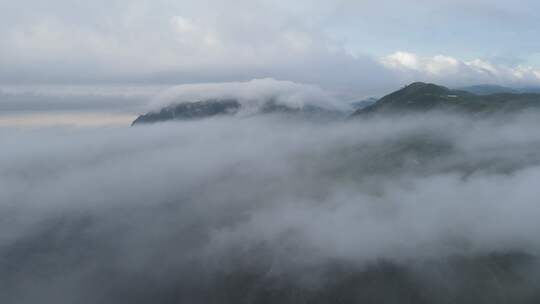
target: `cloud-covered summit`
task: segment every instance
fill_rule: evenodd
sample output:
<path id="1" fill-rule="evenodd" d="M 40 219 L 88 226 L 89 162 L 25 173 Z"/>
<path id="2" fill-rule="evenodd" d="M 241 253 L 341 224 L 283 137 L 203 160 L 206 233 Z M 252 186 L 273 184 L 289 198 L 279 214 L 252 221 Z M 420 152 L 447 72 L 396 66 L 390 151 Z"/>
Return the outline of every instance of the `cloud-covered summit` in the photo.
<path id="1" fill-rule="evenodd" d="M 270 78 L 263 79 L 255 79 L 245 82 L 209 83 L 205 84 L 191 84 L 175 86 L 158 95 L 149 106 L 149 108 L 155 110 L 171 105 L 188 102 L 193 102 L 209 100 L 223 100 L 232 99 L 239 102 L 247 113 L 256 111 L 269 102 L 295 109 L 300 109 L 308 105 L 331 110 L 349 110 L 348 104 L 338 99 L 334 93 L 324 90 L 316 86 L 296 83 L 289 81 L 281 81 Z"/>

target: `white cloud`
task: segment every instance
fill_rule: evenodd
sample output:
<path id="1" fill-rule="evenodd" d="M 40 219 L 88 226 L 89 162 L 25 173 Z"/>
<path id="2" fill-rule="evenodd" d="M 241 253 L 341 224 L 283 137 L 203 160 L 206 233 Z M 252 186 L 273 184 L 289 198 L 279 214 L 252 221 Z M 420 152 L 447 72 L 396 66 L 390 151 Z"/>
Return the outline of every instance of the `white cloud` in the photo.
<path id="1" fill-rule="evenodd" d="M 404 52 L 398 51 L 381 59 L 381 62 L 386 66 L 390 68 L 395 68 L 408 69 L 417 70 L 420 68 L 419 63 L 419 59 L 415 54 Z"/>
<path id="2" fill-rule="evenodd" d="M 172 18 L 171 22 L 176 30 L 180 33 L 184 34 L 193 32 L 195 30 L 195 26 L 192 21 L 186 18 L 180 16 L 176 16 Z"/>
<path id="3" fill-rule="evenodd" d="M 0 252 L 2 259 L 0 277 L 1 303 L 131 303 L 146 299 L 163 304 L 183 295 L 194 303 L 207 303 L 233 292 L 269 291 L 263 284 L 246 284 L 246 272 L 272 279 L 271 291 L 285 285 L 286 293 L 305 282 L 298 277 L 320 278 L 339 283 L 313 285 L 293 290 L 323 292 L 336 285 L 341 299 L 359 295 L 355 292 L 343 293 L 342 282 L 351 283 L 351 274 L 363 273 L 366 265 L 383 260 L 407 266 L 406 276 L 435 269 L 437 275 L 404 287 L 427 286 L 435 279 L 446 288 L 465 280 L 464 297 L 470 298 L 470 282 L 477 280 L 482 287 L 496 274 L 494 285 L 480 290 L 492 296 L 494 288 L 513 291 L 508 296 L 536 295 L 540 264 L 504 263 L 505 272 L 498 266 L 481 265 L 452 268 L 451 276 L 440 275 L 440 270 L 458 256 L 472 262 L 483 255 L 520 253 L 537 255 L 539 249 L 540 207 L 538 203 L 540 170 L 538 115 L 530 113 L 507 121 L 449 116 L 379 118 L 324 125 L 262 117 L 242 119 L 223 118 L 181 123 L 168 123 L 136 128 L 16 130 L 9 132 L 0 129 L 1 152 L 0 157 Z M 528 279 L 533 283 L 530 289 L 521 289 Z"/>
<path id="4" fill-rule="evenodd" d="M 456 73 L 459 68 L 460 63 L 457 59 L 447 56 L 437 55 L 432 58 L 427 64 L 425 68 L 427 72 L 436 75 L 442 75 L 447 74 Z"/>
<path id="5" fill-rule="evenodd" d="M 540 69 L 520 65 L 516 66 L 510 66 L 491 63 L 480 59 L 476 59 L 469 61 L 460 60 L 451 56 L 441 55 L 437 55 L 430 57 L 422 57 L 412 53 L 399 51 L 384 57 L 380 59 L 381 64 L 392 70 L 404 81 L 411 81 L 420 80 L 433 82 L 437 82 L 447 85 L 466 85 L 484 83 L 489 83 L 518 86 L 535 85 L 540 85 Z"/>
<path id="6" fill-rule="evenodd" d="M 212 99 L 235 99 L 242 103 L 245 109 L 249 111 L 256 110 L 269 100 L 273 100 L 278 104 L 286 105 L 295 108 L 301 108 L 307 105 L 311 105 L 333 109 L 348 109 L 348 104 L 341 102 L 331 93 L 313 85 L 301 84 L 288 81 L 281 81 L 269 78 L 264 79 L 256 79 L 246 82 L 211 83 L 203 84 L 191 84 L 172 87 L 155 98 L 154 102 L 150 106 L 151 109 L 158 109 L 166 105 L 185 102 L 191 102 Z"/>
<path id="7" fill-rule="evenodd" d="M 486 1 L 431 1 L 415 0 L 402 11 L 391 10 L 399 0 L 379 1 L 298 1 L 293 4 L 285 1 L 239 0 L 233 5 L 224 0 L 184 1 L 163 0 L 147 1 L 118 0 L 114 3 L 98 0 L 75 6 L 72 1 L 60 0 L 48 5 L 24 0 L 5 4 L 6 9 L 0 11 L 0 29 L 3 39 L 0 43 L 0 82 L 19 83 L 101 83 L 120 82 L 183 83 L 237 81 L 270 77 L 312 84 L 342 92 L 353 98 L 384 94 L 406 82 L 419 80 L 449 84 L 473 84 L 486 82 L 513 85 L 540 85 L 539 70 L 518 58 L 527 58 L 527 48 L 534 48 L 536 39 L 513 41 L 505 33 L 523 29 L 539 28 L 522 24 L 518 21 L 536 22 L 525 11 L 502 1 L 484 11 Z M 505 45 L 517 50 L 515 54 L 504 48 L 517 63 L 506 66 L 485 59 L 499 55 L 488 42 L 467 35 L 478 34 L 474 27 L 460 28 L 487 16 L 487 20 L 513 20 L 490 32 L 505 34 Z M 470 61 L 463 59 L 470 52 L 486 55 Z M 424 39 L 427 34 L 441 38 L 435 42 Z M 415 53 L 441 54 L 441 48 L 447 55 L 420 56 Z M 454 22 L 458 12 L 463 14 L 463 23 Z M 399 51 L 404 45 L 413 46 L 412 52 Z M 461 40 L 478 41 L 478 45 L 460 43 Z M 427 26 L 436 17 L 440 26 Z M 415 33 L 423 36 L 421 41 L 414 40 Z M 437 44 L 450 41 L 452 46 Z M 453 39 L 445 39 L 451 31 Z M 412 15 L 416 18 L 403 18 Z"/>

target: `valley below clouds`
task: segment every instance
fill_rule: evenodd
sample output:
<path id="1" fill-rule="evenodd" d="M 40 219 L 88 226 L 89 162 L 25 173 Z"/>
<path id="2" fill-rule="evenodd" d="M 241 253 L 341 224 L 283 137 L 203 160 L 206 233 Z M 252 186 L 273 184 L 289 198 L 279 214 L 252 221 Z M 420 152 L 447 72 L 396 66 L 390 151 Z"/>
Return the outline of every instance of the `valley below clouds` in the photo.
<path id="1" fill-rule="evenodd" d="M 540 274 L 538 256 L 540 156 L 539 114 L 533 112 L 476 118 L 441 113 L 383 116 L 318 123 L 277 115 L 241 117 L 218 117 L 202 120 L 127 127 L 0 129 L 0 302 L 8 303 L 350 303 L 361 300 L 388 303 L 536 303 L 540 297 L 537 287 Z"/>

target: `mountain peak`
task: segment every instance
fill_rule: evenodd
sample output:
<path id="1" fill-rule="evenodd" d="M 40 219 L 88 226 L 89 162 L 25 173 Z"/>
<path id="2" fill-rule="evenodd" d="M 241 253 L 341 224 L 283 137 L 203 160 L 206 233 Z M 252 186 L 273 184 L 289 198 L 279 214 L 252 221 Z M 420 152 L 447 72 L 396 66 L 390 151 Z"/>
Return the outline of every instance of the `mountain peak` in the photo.
<path id="1" fill-rule="evenodd" d="M 157 112 L 150 112 L 139 116 L 132 124 L 132 125 L 172 120 L 182 120 L 199 119 L 212 116 L 233 114 L 240 110 L 241 105 L 237 100 L 231 99 L 213 99 L 203 101 L 180 103 L 181 104 L 171 105 L 166 107 Z"/>
<path id="2" fill-rule="evenodd" d="M 190 120 L 195 120 L 218 116 L 232 116 L 242 111 L 243 104 L 239 101 L 235 99 L 212 99 L 192 102 L 184 102 L 167 106 L 156 112 L 150 112 L 141 115 L 136 118 L 132 125 L 169 121 Z M 254 111 L 251 109 L 243 113 L 244 115 L 248 114 L 252 115 L 263 114 L 282 114 L 302 116 L 309 119 L 330 120 L 345 117 L 346 113 L 336 110 L 332 110 L 314 105 L 307 104 L 297 108 L 278 103 L 272 99 L 268 99 L 264 104 Z"/>
<path id="3" fill-rule="evenodd" d="M 431 83 L 418 82 L 414 82 L 395 92 L 396 93 L 400 92 L 403 93 L 408 94 L 429 93 L 446 93 L 450 91 L 448 88 Z"/>
<path id="4" fill-rule="evenodd" d="M 352 116 L 359 115 L 377 113 L 393 113 L 407 111 L 419 111 L 423 112 L 433 110 L 450 110 L 469 113 L 480 113 L 478 112 L 490 113 L 500 111 L 513 111 L 528 108 L 532 106 L 536 107 L 540 106 L 540 94 L 512 94 L 478 95 L 461 90 L 451 90 L 445 87 L 430 83 L 415 82 L 382 98 L 373 105 L 357 111 Z"/>
<path id="5" fill-rule="evenodd" d="M 406 108 L 410 109 L 423 110 L 434 108 L 435 106 L 443 101 L 450 99 L 457 99 L 462 92 L 452 91 L 448 88 L 431 83 L 418 82 L 414 82 L 380 99 L 376 104 L 356 112 L 352 115 L 356 115 L 378 111 L 394 110 Z"/>

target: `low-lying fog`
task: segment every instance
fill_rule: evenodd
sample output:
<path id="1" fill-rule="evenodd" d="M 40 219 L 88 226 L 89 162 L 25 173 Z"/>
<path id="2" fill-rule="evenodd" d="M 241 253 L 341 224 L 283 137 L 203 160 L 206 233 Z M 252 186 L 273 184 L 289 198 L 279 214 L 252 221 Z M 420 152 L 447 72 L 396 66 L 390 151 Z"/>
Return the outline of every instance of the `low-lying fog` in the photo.
<path id="1" fill-rule="evenodd" d="M 540 247 L 540 115 L 532 114 L 502 118 L 478 119 L 432 114 L 428 115 L 360 119 L 320 124 L 273 116 L 218 118 L 126 128 L 97 128 L 24 130 L 0 129 L 0 303 L 466 303 L 536 303 L 540 297 L 540 268 L 536 260 Z"/>

